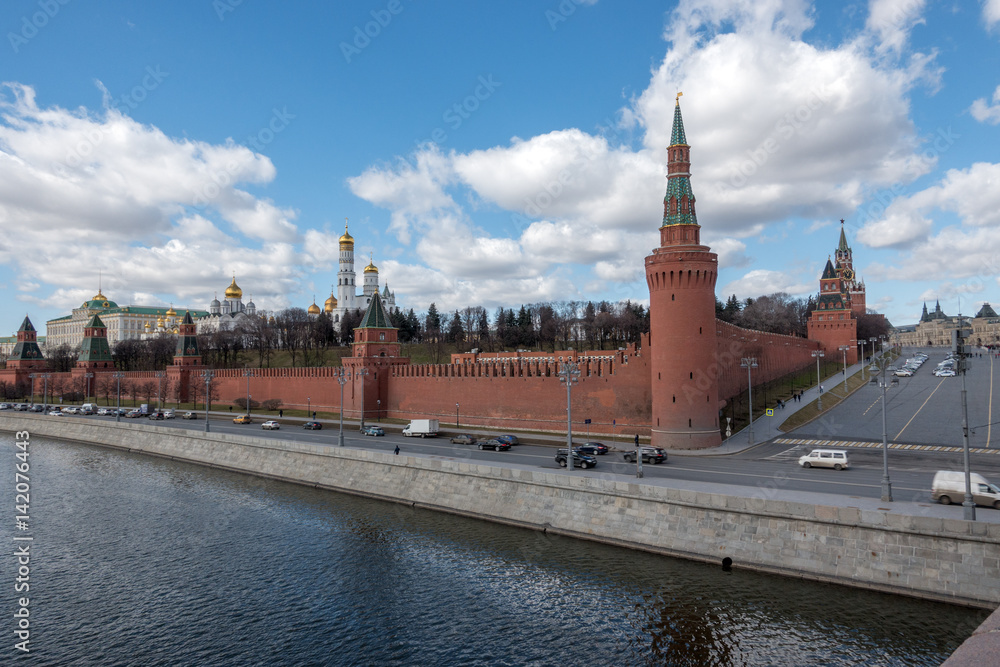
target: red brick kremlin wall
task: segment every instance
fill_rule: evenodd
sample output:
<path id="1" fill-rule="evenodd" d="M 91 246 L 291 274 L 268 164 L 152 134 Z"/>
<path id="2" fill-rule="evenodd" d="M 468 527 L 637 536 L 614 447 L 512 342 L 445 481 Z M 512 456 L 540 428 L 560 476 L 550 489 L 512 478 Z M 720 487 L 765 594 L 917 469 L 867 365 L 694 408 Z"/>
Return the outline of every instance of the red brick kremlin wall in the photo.
<path id="1" fill-rule="evenodd" d="M 350 379 L 344 386 L 345 416 L 351 420 L 360 417 L 364 381 L 365 416 L 400 419 L 435 418 L 453 425 L 457 402 L 460 424 L 507 428 L 565 431 L 566 419 L 566 392 L 557 375 L 562 360 L 578 362 L 582 374 L 572 393 L 574 432 L 585 433 L 584 419 L 592 419 L 591 433 L 648 434 L 651 420 L 650 367 L 642 349 L 648 349 L 648 336 L 643 337 L 642 346 L 617 351 L 500 353 L 453 355 L 453 363 L 398 366 L 394 368 L 372 369 L 367 377 Z M 811 353 L 820 343 L 800 338 L 747 330 L 717 320 L 715 360 L 708 367 L 697 369 L 690 387 L 680 387 L 677 400 L 692 391 L 700 395 L 699 386 L 713 374 L 718 378 L 720 400 L 724 401 L 746 390 L 746 370 L 740 367 L 741 357 L 756 356 L 759 367 L 752 372 L 755 386 L 814 363 Z M 254 369 L 248 383 L 253 401 L 280 399 L 284 408 L 338 413 L 341 390 L 333 367 Z M 242 368 L 213 370 L 213 403 L 221 407 L 247 395 L 247 379 Z M 49 373 L 49 393 L 77 387 L 79 373 Z M 133 382 L 157 382 L 154 372 L 127 372 L 123 380 L 123 403 L 131 404 L 131 392 L 125 390 Z M 187 390 L 198 383 L 200 404 L 204 384 L 198 367 L 190 372 Z M 165 401 L 174 403 L 178 386 L 164 380 Z M 90 383 L 92 397 L 96 387 L 104 385 L 101 376 L 109 375 L 98 370 Z M 15 370 L 0 370 L 0 379 L 13 383 Z M 36 392 L 41 394 L 42 382 L 36 379 Z"/>

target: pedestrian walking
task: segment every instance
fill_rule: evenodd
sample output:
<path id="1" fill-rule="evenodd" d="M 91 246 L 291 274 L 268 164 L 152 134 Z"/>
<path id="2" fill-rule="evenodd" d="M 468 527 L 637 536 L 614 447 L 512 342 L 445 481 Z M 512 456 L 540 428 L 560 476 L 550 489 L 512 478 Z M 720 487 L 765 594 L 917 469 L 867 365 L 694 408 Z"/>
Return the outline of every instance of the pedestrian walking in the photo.
<path id="1" fill-rule="evenodd" d="M 398 455 L 400 451 L 400 449 L 398 445 L 395 447 L 394 454 L 397 455 Z"/>
<path id="2" fill-rule="evenodd" d="M 279 418 L 283 418 L 283 410 L 279 409 Z"/>

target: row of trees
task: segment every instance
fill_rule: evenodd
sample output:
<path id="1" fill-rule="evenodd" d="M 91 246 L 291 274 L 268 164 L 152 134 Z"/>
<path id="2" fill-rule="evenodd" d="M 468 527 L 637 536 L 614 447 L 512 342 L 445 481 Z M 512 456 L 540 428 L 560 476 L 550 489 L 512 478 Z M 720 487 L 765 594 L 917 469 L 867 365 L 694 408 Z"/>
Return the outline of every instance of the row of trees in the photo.
<path id="1" fill-rule="evenodd" d="M 390 325 L 398 329 L 400 343 L 426 343 L 434 362 L 442 361 L 446 349 L 462 351 L 477 349 L 488 352 L 516 349 L 546 350 L 567 349 L 612 349 L 639 342 L 642 335 L 649 332 L 649 311 L 642 304 L 571 301 L 522 305 L 519 309 L 500 307 L 491 315 L 484 307 L 474 306 L 444 314 L 432 303 L 421 319 L 413 309 L 389 311 Z M 327 313 L 311 316 L 302 308 L 288 308 L 269 318 L 248 318 L 234 329 L 199 335 L 200 352 L 209 367 L 269 366 L 276 352 L 287 353 L 291 366 L 320 366 L 334 363 L 343 354 L 364 314 L 359 309 L 346 314 L 335 324 Z M 806 337 L 809 314 L 816 308 L 815 298 L 793 299 L 783 292 L 739 301 L 734 294 L 724 303 L 716 299 L 717 318 L 748 329 Z M 132 339 L 119 341 L 111 348 L 116 370 L 126 371 L 159 370 L 172 363 L 177 338 L 167 335 L 144 340 Z M 864 338 L 888 334 L 889 323 L 880 315 L 870 314 L 859 317 L 858 336 Z M 69 371 L 75 364 L 78 352 L 65 345 L 46 352 L 53 371 Z"/>

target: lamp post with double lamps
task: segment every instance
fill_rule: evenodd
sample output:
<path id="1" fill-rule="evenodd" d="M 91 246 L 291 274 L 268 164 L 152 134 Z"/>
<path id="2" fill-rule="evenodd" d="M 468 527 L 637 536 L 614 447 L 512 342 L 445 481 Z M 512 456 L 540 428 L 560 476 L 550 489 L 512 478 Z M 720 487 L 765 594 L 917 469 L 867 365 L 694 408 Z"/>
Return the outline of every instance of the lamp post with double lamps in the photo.
<path id="1" fill-rule="evenodd" d="M 34 391 L 35 393 L 35 378 L 41 375 L 37 373 L 32 373 L 28 375 L 31 380 L 31 393 L 30 404 L 34 405 L 35 396 Z"/>
<path id="2" fill-rule="evenodd" d="M 888 358 L 884 356 L 879 359 L 878 366 L 882 374 L 881 388 L 882 394 L 881 398 L 882 406 L 882 440 L 883 462 L 883 474 L 881 482 L 881 501 L 886 502 L 893 502 L 888 466 L 888 450 L 886 416 L 886 369 L 889 364 Z"/>
<path id="3" fill-rule="evenodd" d="M 205 432 L 210 432 L 209 419 L 210 384 L 212 378 L 215 373 L 211 370 L 206 370 L 201 373 L 201 375 L 204 379 L 205 383 Z"/>
<path id="4" fill-rule="evenodd" d="M 572 362 L 562 362 L 558 375 L 560 382 L 565 384 L 567 391 L 567 456 L 566 461 L 568 470 L 572 471 L 574 464 L 572 444 L 572 431 L 571 426 L 572 422 L 571 411 L 571 387 L 579 381 L 580 373 L 579 364 Z"/>
<path id="5" fill-rule="evenodd" d="M 48 381 L 51 376 L 49 373 L 45 373 L 41 376 L 43 380 L 43 413 L 47 413 L 47 387 Z"/>
<path id="6" fill-rule="evenodd" d="M 116 422 L 120 422 L 120 416 L 121 381 L 124 377 L 124 373 L 119 371 L 114 373 L 113 376 L 116 381 L 116 411 L 115 409 Z"/>
<path id="7" fill-rule="evenodd" d="M 157 405 L 158 411 L 162 409 L 162 399 L 161 395 L 162 391 L 162 382 L 165 376 L 166 375 L 164 371 L 157 371 L 154 375 L 158 380 L 158 401 Z"/>
<path id="8" fill-rule="evenodd" d="M 867 377 L 865 373 L 868 364 L 867 364 L 865 355 L 864 351 L 866 340 L 860 338 L 861 352 L 862 374 L 863 381 Z"/>
<path id="9" fill-rule="evenodd" d="M 344 447 L 345 443 L 344 438 L 343 424 L 344 414 L 344 386 L 351 378 L 351 373 L 342 367 L 337 370 L 334 376 L 340 385 L 340 423 L 338 441 L 339 447 Z"/>
<path id="10" fill-rule="evenodd" d="M 361 421 L 359 429 L 363 431 L 365 426 L 364 420 L 365 418 L 365 378 L 368 374 L 368 368 L 362 368 L 355 371 L 355 376 L 361 377 L 362 389 Z"/>
<path id="11" fill-rule="evenodd" d="M 824 350 L 812 350 L 812 356 L 816 358 L 817 370 L 817 383 L 819 391 L 819 396 L 817 404 L 818 411 L 822 411 L 822 390 L 820 374 L 820 359 L 825 356 Z"/>
<path id="12" fill-rule="evenodd" d="M 86 382 L 85 389 L 85 397 L 84 402 L 88 402 L 90 393 L 90 380 L 94 377 L 94 373 L 90 372 L 84 374 Z"/>
<path id="13" fill-rule="evenodd" d="M 246 378 L 247 384 L 247 393 L 246 410 L 246 414 L 249 416 L 251 412 L 251 406 L 250 383 L 250 378 L 255 375 L 252 369 L 245 369 L 244 373 L 243 373 Z"/>
<path id="14" fill-rule="evenodd" d="M 843 345 L 838 348 L 842 352 L 843 358 L 843 370 L 845 390 L 846 391 L 848 387 L 847 382 L 847 375 L 846 352 L 851 349 L 851 345 Z"/>
<path id="15" fill-rule="evenodd" d="M 755 357 L 746 357 L 741 359 L 741 367 L 746 368 L 748 373 L 748 393 L 749 415 L 749 424 L 748 428 L 749 440 L 749 444 L 754 444 L 753 427 L 752 398 L 752 388 L 751 369 L 759 367 Z"/>

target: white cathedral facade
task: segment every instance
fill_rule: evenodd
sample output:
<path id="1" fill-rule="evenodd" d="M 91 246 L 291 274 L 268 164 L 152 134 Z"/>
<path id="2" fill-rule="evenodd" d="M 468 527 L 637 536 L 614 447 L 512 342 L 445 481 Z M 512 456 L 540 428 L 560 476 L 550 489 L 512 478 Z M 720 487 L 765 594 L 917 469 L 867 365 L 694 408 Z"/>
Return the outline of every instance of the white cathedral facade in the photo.
<path id="1" fill-rule="evenodd" d="M 354 310 L 366 311 L 374 294 L 379 291 L 379 282 L 378 269 L 371 261 L 363 270 L 363 279 L 362 292 L 357 294 L 356 275 L 354 264 L 354 241 L 345 223 L 345 233 L 339 238 L 339 265 L 337 286 L 331 286 L 331 296 L 325 301 L 324 309 L 336 327 L 347 313 Z M 383 303 L 390 312 L 396 309 L 395 296 L 386 285 L 380 295 Z M 315 302 L 309 309 L 309 314 L 318 315 L 320 311 Z"/>

